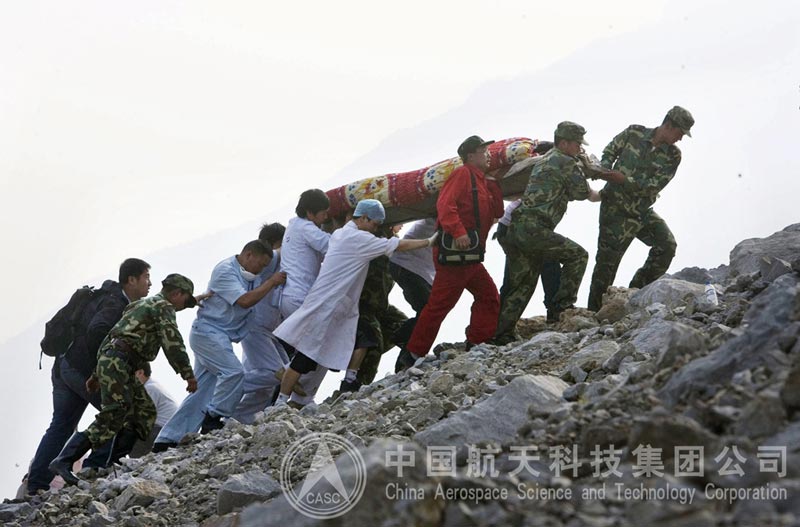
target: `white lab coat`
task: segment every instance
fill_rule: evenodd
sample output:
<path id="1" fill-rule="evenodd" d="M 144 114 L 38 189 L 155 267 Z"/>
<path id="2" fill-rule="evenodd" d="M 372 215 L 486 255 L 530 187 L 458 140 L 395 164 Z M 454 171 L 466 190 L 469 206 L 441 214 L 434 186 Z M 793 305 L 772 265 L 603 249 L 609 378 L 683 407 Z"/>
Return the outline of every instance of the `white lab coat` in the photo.
<path id="1" fill-rule="evenodd" d="M 280 324 L 274 334 L 319 364 L 330 369 L 343 370 L 347 368 L 354 349 L 359 313 L 358 304 L 371 260 L 382 255 L 391 255 L 400 243 L 398 238 L 385 239 L 361 230 L 351 221 L 332 234 L 326 257 L 322 264 L 319 275 L 310 290 L 301 307 Z"/>

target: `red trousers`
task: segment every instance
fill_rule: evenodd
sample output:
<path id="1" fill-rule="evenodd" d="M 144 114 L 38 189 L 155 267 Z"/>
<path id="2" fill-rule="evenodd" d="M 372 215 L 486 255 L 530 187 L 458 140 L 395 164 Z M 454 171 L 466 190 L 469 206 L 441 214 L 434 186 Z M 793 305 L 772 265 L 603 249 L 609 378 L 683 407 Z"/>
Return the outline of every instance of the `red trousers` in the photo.
<path id="1" fill-rule="evenodd" d="M 474 299 L 471 309 L 470 323 L 466 332 L 467 340 L 474 344 L 482 343 L 494 337 L 497 326 L 500 304 L 498 291 L 491 277 L 482 264 L 473 264 L 461 266 L 442 266 L 436 263 L 436 272 L 429 299 L 418 318 L 414 330 L 406 347 L 415 356 L 423 356 L 428 353 L 437 335 L 443 320 L 456 304 L 465 289 L 473 295 Z"/>

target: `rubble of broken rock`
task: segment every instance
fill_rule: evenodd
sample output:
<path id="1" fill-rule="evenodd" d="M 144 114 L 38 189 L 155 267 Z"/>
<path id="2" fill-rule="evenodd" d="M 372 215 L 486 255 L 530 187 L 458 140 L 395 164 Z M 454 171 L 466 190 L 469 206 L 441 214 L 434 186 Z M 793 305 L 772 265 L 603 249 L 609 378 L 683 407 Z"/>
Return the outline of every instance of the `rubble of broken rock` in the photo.
<path id="1" fill-rule="evenodd" d="M 0 519 L 7 525 L 243 526 L 323 524 L 291 509 L 277 481 L 284 452 L 291 443 L 314 432 L 336 433 L 359 448 L 365 461 L 368 482 L 363 498 L 341 521 L 350 525 L 414 526 L 511 525 L 548 526 L 646 526 L 800 525 L 800 414 L 800 264 L 800 228 L 794 226 L 763 240 L 746 240 L 731 253 L 731 265 L 711 270 L 689 268 L 637 290 L 611 288 L 599 313 L 570 309 L 555 326 L 538 317 L 519 322 L 522 340 L 505 346 L 479 345 L 466 352 L 461 345 L 443 346 L 405 372 L 387 377 L 355 393 L 338 396 L 299 411 L 286 407 L 268 409 L 249 426 L 232 421 L 208 436 L 188 435 L 179 448 L 124 461 L 122 467 L 61 491 L 0 505 Z M 455 446 L 456 465 L 450 473 L 430 477 L 426 447 Z M 400 449 L 415 452 L 415 464 L 398 477 L 397 468 L 386 465 L 386 453 Z M 688 475 L 683 447 L 703 448 L 693 461 L 703 465 L 702 475 Z M 386 499 L 389 484 L 424 491 L 412 499 Z M 766 463 L 762 447 L 786 446 L 783 462 Z M 704 303 L 704 284 L 710 280 L 717 290 L 719 305 Z M 472 489 L 444 500 L 436 489 Z M 312 460 L 300 458 L 297 483 Z M 477 499 L 477 490 L 492 491 L 493 499 Z M 564 465 L 553 462 L 552 453 L 563 456 Z M 644 463 L 647 452 L 660 454 Z M 491 467 L 477 462 L 491 457 Z"/>

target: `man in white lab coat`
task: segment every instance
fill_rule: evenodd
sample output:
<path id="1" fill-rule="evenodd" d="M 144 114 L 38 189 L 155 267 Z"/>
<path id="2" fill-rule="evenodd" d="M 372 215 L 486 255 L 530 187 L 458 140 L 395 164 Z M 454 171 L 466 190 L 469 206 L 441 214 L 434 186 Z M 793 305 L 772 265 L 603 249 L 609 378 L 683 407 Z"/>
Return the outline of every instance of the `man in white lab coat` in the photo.
<path id="1" fill-rule="evenodd" d="M 373 235 L 385 218 L 385 210 L 378 200 L 366 199 L 357 204 L 352 220 L 331 235 L 328 250 L 317 278 L 300 308 L 291 315 L 275 330 L 274 334 L 298 350 L 284 376 L 277 405 L 287 401 L 300 375 L 316 368 L 318 364 L 329 369 L 340 370 L 347 369 L 345 383 L 354 381 L 365 351 L 353 354 L 359 313 L 358 304 L 370 261 L 382 255 L 390 255 L 396 252 L 431 247 L 436 237 L 420 240 L 406 240 L 380 238 Z"/>

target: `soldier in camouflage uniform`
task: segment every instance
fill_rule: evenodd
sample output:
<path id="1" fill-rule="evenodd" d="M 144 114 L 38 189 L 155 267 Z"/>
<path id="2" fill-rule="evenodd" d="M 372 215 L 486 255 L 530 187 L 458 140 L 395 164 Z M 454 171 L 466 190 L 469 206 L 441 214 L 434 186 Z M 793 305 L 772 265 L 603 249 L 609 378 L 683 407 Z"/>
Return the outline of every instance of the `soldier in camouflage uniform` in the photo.
<path id="1" fill-rule="evenodd" d="M 579 244 L 553 231 L 566 211 L 569 200 L 582 200 L 599 201 L 599 194 L 590 188 L 576 158 L 584 141 L 585 128 L 575 123 L 566 121 L 559 124 L 555 132 L 555 147 L 544 155 L 545 159 L 533 168 L 522 202 L 512 214 L 511 222 L 500 242 L 507 256 L 508 280 L 504 287 L 495 342 L 502 344 L 516 339 L 515 326 L 533 294 L 544 261 L 558 262 L 563 266 L 559 288 L 553 299 L 553 308 L 555 317 L 574 304 L 588 259 L 588 254 Z"/>
<path id="2" fill-rule="evenodd" d="M 636 272 L 629 287 L 641 288 L 655 280 L 666 272 L 675 254 L 676 242 L 668 226 L 652 207 L 660 191 L 673 179 L 681 159 L 681 152 L 674 144 L 685 135 L 691 136 L 690 129 L 694 122 L 690 112 L 676 105 L 666 115 L 661 125 L 655 128 L 646 128 L 640 125 L 631 125 L 613 139 L 603 151 L 601 163 L 605 168 L 611 168 L 624 174 L 625 182 L 619 185 L 608 185 L 601 191 L 600 224 L 596 262 L 592 277 L 588 308 L 597 312 L 602 305 L 602 296 L 613 282 L 622 257 L 635 237 L 651 248 L 646 263 Z"/>
<path id="3" fill-rule="evenodd" d="M 111 330 L 100 347 L 95 375 L 86 382 L 88 391 L 101 390 L 102 408 L 86 431 L 74 433 L 59 455 L 49 466 L 51 471 L 60 476 L 69 484 L 77 484 L 78 479 L 71 470 L 73 463 L 79 459 L 91 448 L 100 446 L 113 438 L 111 461 L 117 461 L 131 450 L 137 438 L 144 440 L 148 437 L 156 418 L 156 408 L 142 385 L 135 377 L 135 371 L 156 358 L 159 348 L 163 348 L 170 365 L 187 383 L 187 391 L 195 392 L 197 384 L 176 320 L 175 312 L 196 305 L 192 282 L 180 274 L 170 274 L 162 282 L 163 289 L 159 294 L 129 304 L 120 320 Z"/>
<path id="4" fill-rule="evenodd" d="M 389 303 L 388 298 L 394 283 L 389 272 L 389 256 L 380 256 L 370 262 L 364 286 L 359 301 L 359 317 L 356 341 L 356 347 L 367 347 L 367 352 L 358 370 L 356 383 L 343 384 L 341 388 L 345 388 L 349 391 L 355 391 L 362 385 L 370 384 L 375 378 L 382 355 L 394 346 L 391 337 L 402 325 L 409 318 L 398 309 Z"/>

